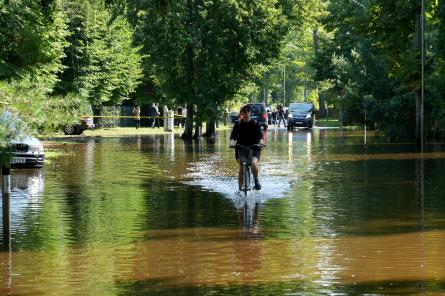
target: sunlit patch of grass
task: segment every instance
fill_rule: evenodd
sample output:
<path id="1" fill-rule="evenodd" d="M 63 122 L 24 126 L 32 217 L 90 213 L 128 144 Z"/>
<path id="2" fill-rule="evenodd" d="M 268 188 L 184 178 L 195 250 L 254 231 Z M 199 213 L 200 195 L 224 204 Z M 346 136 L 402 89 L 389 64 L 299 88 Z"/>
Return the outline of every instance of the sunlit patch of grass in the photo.
<path id="1" fill-rule="evenodd" d="M 113 137 L 126 136 L 145 135 L 168 134 L 172 133 L 177 134 L 181 134 L 184 132 L 184 128 L 174 127 L 173 132 L 165 131 L 163 127 L 159 128 L 155 127 L 155 128 L 142 127 L 138 129 L 131 127 L 114 127 L 110 128 L 98 128 L 92 131 L 88 130 L 84 131 L 82 135 L 65 135 L 62 133 L 58 133 L 51 136 L 51 138 L 62 138 L 85 137 Z M 231 124 L 226 125 L 220 124 L 217 130 L 220 131 L 224 130 L 228 130 L 232 128 Z M 205 123 L 203 126 L 203 132 L 205 132 Z"/>
<path id="2" fill-rule="evenodd" d="M 84 136 L 97 137 L 109 137 L 124 136 L 143 135 L 166 134 L 172 133 L 171 132 L 166 131 L 162 128 L 146 128 L 142 127 L 138 129 L 131 127 L 116 127 L 114 128 L 102 128 L 91 131 L 90 130 L 84 131 Z M 173 133 L 182 133 L 184 129 L 180 128 L 174 128 Z"/>
<path id="3" fill-rule="evenodd" d="M 340 123 L 338 119 L 334 118 L 323 118 L 321 119 L 317 119 L 315 123 L 316 126 L 321 127 L 340 127 Z"/>

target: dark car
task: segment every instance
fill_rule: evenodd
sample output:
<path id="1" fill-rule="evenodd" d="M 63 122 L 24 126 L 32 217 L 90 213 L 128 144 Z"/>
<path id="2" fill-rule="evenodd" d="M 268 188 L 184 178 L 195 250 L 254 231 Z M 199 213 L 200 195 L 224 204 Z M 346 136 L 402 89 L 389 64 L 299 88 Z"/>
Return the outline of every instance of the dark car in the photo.
<path id="1" fill-rule="evenodd" d="M 91 129 L 89 130 L 94 130 L 95 126 L 92 115 L 93 111 L 91 105 L 85 105 L 80 108 L 81 112 L 84 114 L 78 123 L 72 124 L 67 124 L 63 126 L 63 130 L 64 134 L 69 135 L 78 135 L 82 134 L 84 130 Z"/>
<path id="2" fill-rule="evenodd" d="M 314 124 L 315 118 L 314 105 L 311 103 L 292 103 L 289 105 L 288 122 L 288 130 L 292 130 L 295 127 L 301 127 L 312 128 Z"/>
<path id="3" fill-rule="evenodd" d="M 95 126 L 93 122 L 93 118 L 89 116 L 83 116 L 80 120 L 78 124 L 68 124 L 63 127 L 63 130 L 64 134 L 69 135 L 78 135 L 82 134 L 84 130 L 91 129 L 89 130 L 94 130 Z"/>
<path id="4" fill-rule="evenodd" d="M 266 109 L 266 105 L 263 103 L 248 103 L 248 104 L 251 108 L 251 118 L 259 123 L 260 126 L 265 130 L 267 130 L 268 126 L 268 118 Z"/>
<path id="5" fill-rule="evenodd" d="M 234 123 L 239 120 L 240 116 L 239 111 L 231 111 L 229 114 L 231 122 L 232 123 Z"/>

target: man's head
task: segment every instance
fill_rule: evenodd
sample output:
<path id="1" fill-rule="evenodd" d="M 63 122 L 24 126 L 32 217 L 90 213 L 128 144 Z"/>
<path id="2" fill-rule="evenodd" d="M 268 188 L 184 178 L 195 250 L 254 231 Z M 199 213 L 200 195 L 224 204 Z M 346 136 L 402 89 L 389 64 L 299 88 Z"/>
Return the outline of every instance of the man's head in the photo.
<path id="1" fill-rule="evenodd" d="M 242 107 L 240 112 L 241 118 L 241 120 L 247 122 L 251 120 L 251 107 L 248 105 L 246 105 Z"/>

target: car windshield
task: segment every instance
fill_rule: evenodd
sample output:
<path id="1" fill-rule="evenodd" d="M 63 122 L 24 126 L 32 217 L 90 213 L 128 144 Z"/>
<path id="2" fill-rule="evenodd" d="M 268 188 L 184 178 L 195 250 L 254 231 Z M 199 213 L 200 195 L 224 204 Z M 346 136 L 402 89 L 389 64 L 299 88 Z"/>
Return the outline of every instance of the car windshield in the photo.
<path id="1" fill-rule="evenodd" d="M 253 116 L 258 115 L 262 115 L 260 114 L 265 113 L 265 109 L 263 105 L 251 105 L 251 113 Z"/>
<path id="2" fill-rule="evenodd" d="M 290 108 L 290 112 L 307 112 L 311 111 L 312 107 L 312 104 L 291 104 L 289 108 Z"/>

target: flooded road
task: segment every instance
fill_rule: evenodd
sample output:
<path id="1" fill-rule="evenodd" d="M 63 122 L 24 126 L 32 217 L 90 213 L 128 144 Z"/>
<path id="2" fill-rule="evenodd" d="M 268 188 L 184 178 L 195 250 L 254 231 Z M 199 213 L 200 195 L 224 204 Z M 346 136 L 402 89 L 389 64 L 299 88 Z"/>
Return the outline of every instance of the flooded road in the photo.
<path id="1" fill-rule="evenodd" d="M 232 150 L 228 148 L 229 132 L 219 132 L 217 139 L 186 142 L 173 135 L 141 136 L 114 138 L 66 138 L 46 143 L 49 158 L 42 170 L 12 170 L 11 221 L 12 249 L 0 253 L 2 281 L 0 295 L 287 295 L 416 294 L 443 295 L 445 291 L 445 193 L 444 185 L 445 151 L 444 144 L 428 145 L 424 153 L 417 153 L 411 144 L 390 144 L 371 136 L 364 147 L 362 132 L 321 129 L 292 131 L 270 129 L 266 135 L 267 148 L 263 150 L 260 163 L 262 190 L 253 194 L 246 200 L 237 197 L 237 167 Z"/>

